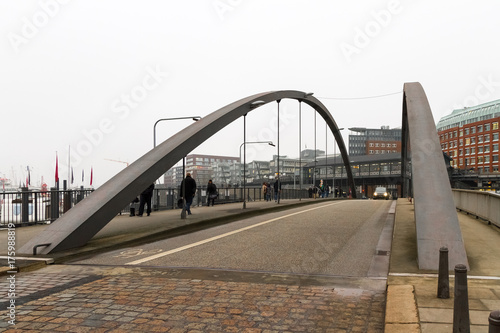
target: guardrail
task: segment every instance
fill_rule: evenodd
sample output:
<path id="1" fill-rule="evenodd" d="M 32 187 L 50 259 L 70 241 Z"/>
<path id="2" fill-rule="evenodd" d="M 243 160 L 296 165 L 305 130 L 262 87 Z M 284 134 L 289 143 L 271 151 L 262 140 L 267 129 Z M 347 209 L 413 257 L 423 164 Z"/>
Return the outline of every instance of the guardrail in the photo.
<path id="1" fill-rule="evenodd" d="M 20 191 L 0 192 L 0 227 L 4 227 L 13 222 L 16 226 L 30 225 L 44 223 L 53 221 L 73 207 L 91 193 L 93 189 L 52 190 L 46 191 L 38 191 L 23 189 L 18 190 Z"/>
<path id="2" fill-rule="evenodd" d="M 49 223 L 57 219 L 91 193 L 94 189 L 81 189 L 38 191 L 24 189 L 18 191 L 0 192 L 0 227 L 5 227 L 10 223 L 14 223 L 17 227 Z M 242 187 L 233 187 L 231 188 L 218 188 L 219 197 L 215 200 L 215 204 L 242 202 L 246 194 L 246 202 L 266 200 L 260 187 L 247 187 L 244 194 Z M 152 200 L 152 209 L 156 211 L 160 210 L 177 209 L 177 202 L 180 197 L 178 188 L 159 188 L 154 189 Z M 295 199 L 308 197 L 307 189 L 282 189 L 280 199 Z M 207 195 L 206 188 L 199 187 L 193 200 L 193 206 L 207 205 Z M 129 214 L 132 202 L 121 209 L 120 214 Z M 133 207 L 138 208 L 140 204 L 136 203 Z M 274 201 L 274 192 L 270 198 Z"/>
<path id="3" fill-rule="evenodd" d="M 479 217 L 497 226 L 500 227 L 500 195 L 491 192 L 453 189 L 453 198 L 457 209 Z"/>

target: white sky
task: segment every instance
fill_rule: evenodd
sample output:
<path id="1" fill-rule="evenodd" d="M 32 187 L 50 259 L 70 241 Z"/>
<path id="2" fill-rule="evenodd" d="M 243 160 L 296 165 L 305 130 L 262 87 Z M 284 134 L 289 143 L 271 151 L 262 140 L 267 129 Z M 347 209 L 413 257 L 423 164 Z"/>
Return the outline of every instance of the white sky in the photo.
<path id="1" fill-rule="evenodd" d="M 234 101 L 259 92 L 291 89 L 314 93 L 329 109 L 340 127 L 401 127 L 402 93 L 371 99 L 328 99 L 323 98 L 356 98 L 401 92 L 405 82 L 421 82 L 427 94 L 436 122 L 455 108 L 474 105 L 500 98 L 499 39 L 499 1 L 429 0 L 416 1 L 256 0 L 126 1 L 64 0 L 14 1 L 0 0 L 0 102 L 2 142 L 0 160 L 0 176 L 19 182 L 25 179 L 27 165 L 31 170 L 32 185 L 38 185 L 42 176 L 49 186 L 54 186 L 55 155 L 58 151 L 60 179 L 67 179 L 68 146 L 71 146 L 76 185 L 81 185 L 81 172 L 85 171 L 85 186 L 89 185 L 90 167 L 94 169 L 94 186 L 99 186 L 125 167 L 124 163 L 113 162 L 106 159 L 133 162 L 153 147 L 153 124 L 160 118 L 206 115 Z M 243 122 L 241 118 L 198 147 L 193 153 L 238 156 L 243 137 Z M 280 154 L 298 157 L 298 102 L 284 100 L 281 104 L 282 130 Z M 254 110 L 247 118 L 247 141 L 269 140 L 269 133 L 275 133 L 276 102 Z M 314 148 L 313 111 L 303 104 L 302 147 Z M 163 141 L 192 122 L 188 120 L 160 122 L 157 127 L 157 142 Z M 248 145 L 247 161 L 254 159 L 270 160 L 275 150 L 265 145 Z M 317 148 L 333 151 L 333 136 L 325 137 L 325 124 L 317 118 Z M 345 141 L 349 131 L 343 130 Z"/>

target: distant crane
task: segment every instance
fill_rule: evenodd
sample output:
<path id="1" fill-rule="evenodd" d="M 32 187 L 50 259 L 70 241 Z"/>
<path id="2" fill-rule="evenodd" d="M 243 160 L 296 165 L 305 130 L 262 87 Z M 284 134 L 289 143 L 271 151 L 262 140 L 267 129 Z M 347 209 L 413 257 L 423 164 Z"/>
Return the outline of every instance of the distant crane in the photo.
<path id="1" fill-rule="evenodd" d="M 125 163 L 127 167 L 128 165 L 129 167 L 129 162 L 119 160 L 109 159 L 105 159 L 105 160 L 121 163 Z"/>

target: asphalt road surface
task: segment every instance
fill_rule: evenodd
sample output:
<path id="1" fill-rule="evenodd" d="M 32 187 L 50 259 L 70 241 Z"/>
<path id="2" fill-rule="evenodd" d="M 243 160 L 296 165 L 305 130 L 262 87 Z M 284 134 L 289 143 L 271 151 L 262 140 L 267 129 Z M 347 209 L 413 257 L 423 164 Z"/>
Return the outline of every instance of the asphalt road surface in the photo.
<path id="1" fill-rule="evenodd" d="M 348 201 L 331 201 L 241 220 L 236 222 L 144 245 L 106 253 L 74 262 L 72 264 L 95 265 L 116 265 L 173 268 L 194 268 L 243 271 L 354 277 L 382 277 L 386 273 L 388 261 L 387 242 L 386 238 L 386 251 L 381 251 L 376 247 L 384 242 L 381 236 L 393 219 L 388 213 L 393 201 L 350 200 Z"/>

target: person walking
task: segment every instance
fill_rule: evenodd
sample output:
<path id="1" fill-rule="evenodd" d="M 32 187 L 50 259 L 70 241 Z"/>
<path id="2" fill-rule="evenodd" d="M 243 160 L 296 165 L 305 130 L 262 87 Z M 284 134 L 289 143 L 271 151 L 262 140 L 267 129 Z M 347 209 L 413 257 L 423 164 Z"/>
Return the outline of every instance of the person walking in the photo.
<path id="1" fill-rule="evenodd" d="M 194 179 L 192 178 L 190 173 L 188 172 L 185 179 L 181 182 L 181 186 L 180 190 L 181 198 L 185 198 L 185 205 L 184 209 L 187 211 L 188 215 L 192 215 L 190 208 L 191 205 L 196 192 L 196 183 Z"/>
<path id="2" fill-rule="evenodd" d="M 216 185 L 211 181 L 213 180 L 209 180 L 207 187 L 207 206 L 210 206 L 210 201 L 212 202 L 212 206 L 214 206 L 214 202 L 215 200 L 218 196 L 217 189 Z"/>
<path id="3" fill-rule="evenodd" d="M 147 206 L 147 216 L 150 216 L 151 211 L 152 211 L 151 207 L 151 203 L 154 187 L 154 183 L 153 183 L 141 193 L 140 198 L 139 211 L 137 216 L 142 217 L 144 212 L 144 208 L 146 204 Z"/>
<path id="4" fill-rule="evenodd" d="M 276 180 L 274 184 L 274 192 L 275 202 L 277 202 L 281 191 L 281 183 L 277 177 Z"/>
<path id="5" fill-rule="evenodd" d="M 266 182 L 266 201 L 271 201 L 271 187 L 270 183 Z"/>

